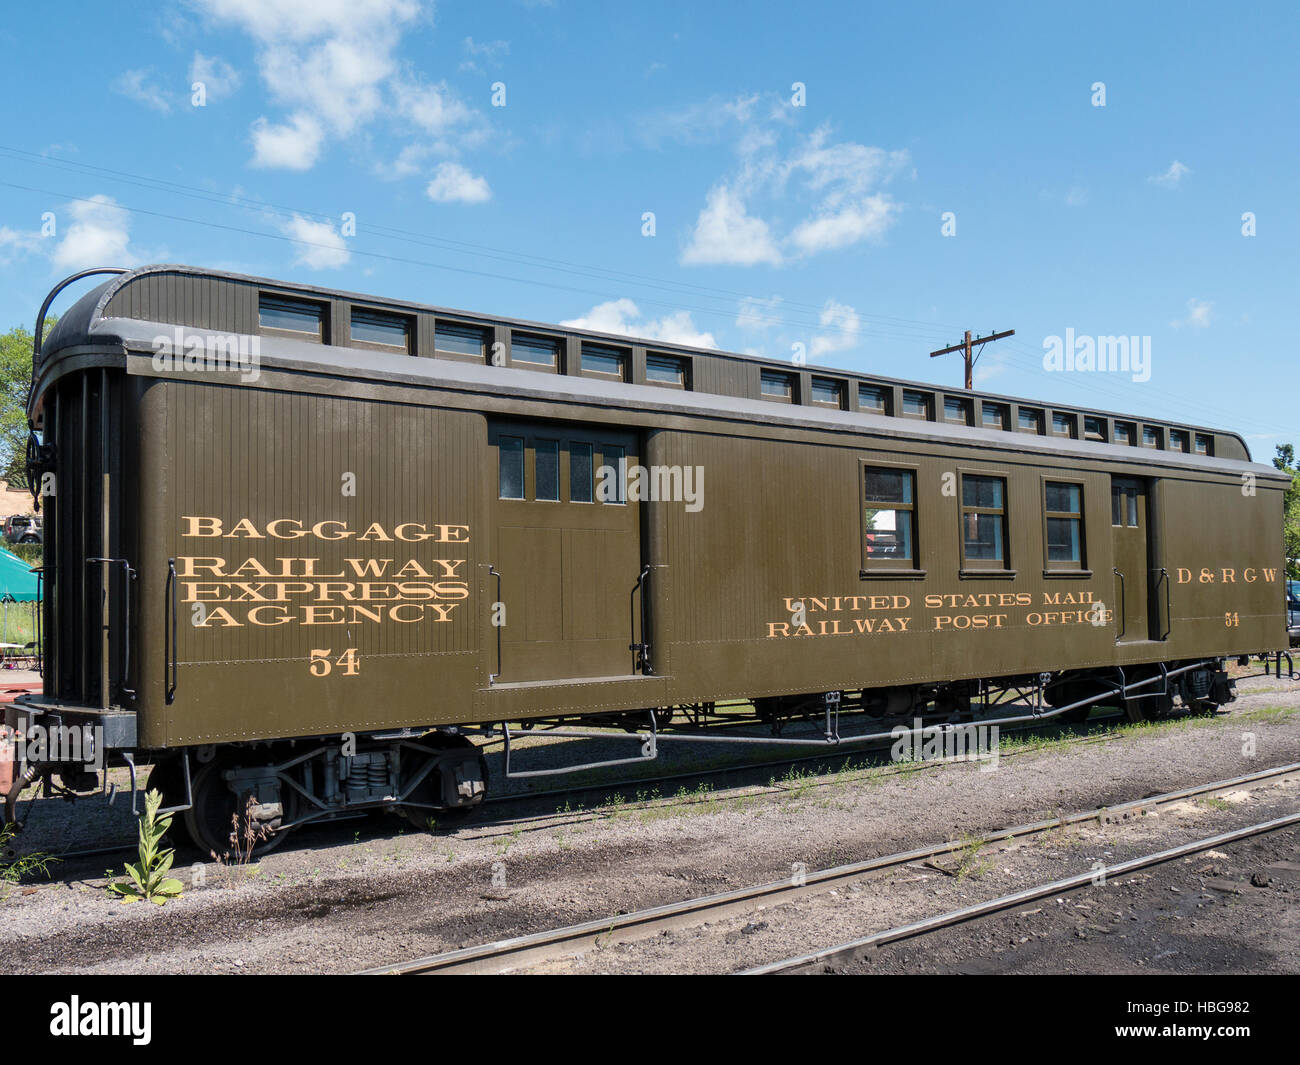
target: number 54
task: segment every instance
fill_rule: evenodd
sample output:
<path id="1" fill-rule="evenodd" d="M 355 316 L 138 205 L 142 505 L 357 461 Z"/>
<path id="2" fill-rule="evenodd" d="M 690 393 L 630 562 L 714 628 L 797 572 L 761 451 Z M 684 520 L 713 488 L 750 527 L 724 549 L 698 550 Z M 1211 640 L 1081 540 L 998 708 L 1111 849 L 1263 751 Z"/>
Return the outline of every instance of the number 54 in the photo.
<path id="1" fill-rule="evenodd" d="M 310 653 L 310 663 L 309 668 L 312 675 L 316 677 L 323 677 L 330 674 L 334 663 L 342 668 L 343 675 L 350 676 L 359 674 L 359 658 L 356 648 L 349 648 L 331 663 L 332 649 L 313 649 Z"/>

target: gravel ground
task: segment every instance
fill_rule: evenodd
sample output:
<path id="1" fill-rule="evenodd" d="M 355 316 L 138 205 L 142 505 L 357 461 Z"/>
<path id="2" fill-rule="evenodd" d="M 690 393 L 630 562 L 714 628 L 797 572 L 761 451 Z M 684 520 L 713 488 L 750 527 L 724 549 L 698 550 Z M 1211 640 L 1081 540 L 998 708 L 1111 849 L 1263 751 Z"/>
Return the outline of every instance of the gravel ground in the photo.
<path id="1" fill-rule="evenodd" d="M 818 868 L 1051 816 L 1058 812 L 1098 807 L 1300 759 L 1300 684 L 1253 676 L 1239 683 L 1240 697 L 1227 714 L 1126 730 L 1117 736 L 1004 756 L 993 773 L 969 762 L 917 768 L 887 766 L 690 792 L 651 802 L 611 802 L 594 810 L 555 800 L 535 800 L 546 816 L 504 818 L 502 807 L 489 807 L 432 834 L 414 832 L 392 817 L 301 833 L 250 869 L 178 860 L 186 895 L 164 907 L 123 905 L 106 896 L 104 870 L 123 856 L 53 865 L 51 880 L 26 881 L 6 894 L 0 943 L 14 972 L 343 972 L 786 876 L 798 862 Z M 58 850 L 75 836 L 36 830 L 59 819 L 42 804 L 32 813 L 26 845 Z M 110 832 L 129 839 L 132 826 L 121 795 L 93 825 L 101 843 Z M 729 944 L 712 967 L 734 969 Z"/>
<path id="2" fill-rule="evenodd" d="M 1036 972 L 1111 972 L 1119 959 L 1128 959 L 1125 971 L 1142 972 L 1147 961 L 1168 972 L 1295 972 L 1300 970 L 1300 923 L 1295 910 L 1298 884 L 1286 863 L 1295 864 L 1297 831 L 1251 846 L 1247 843 L 1189 858 L 1178 869 L 1145 871 L 1018 908 L 1011 917 L 956 926 L 874 952 L 859 964 L 828 966 L 829 972 L 1009 972 L 1037 963 Z M 1294 812 L 1300 804 L 1300 779 L 1290 778 L 1212 797 L 1183 801 L 1113 823 L 1073 826 L 886 871 L 831 890 L 746 914 L 549 963 L 532 971 L 613 974 L 737 971 L 831 947 L 865 935 L 1070 877 Z M 1113 935 L 1101 951 L 1077 952 L 1078 941 L 1098 940 Z M 1172 947 L 1170 929 L 1199 941 Z M 1271 909 L 1276 919 L 1261 928 L 1259 915 Z M 1248 889 L 1253 906 L 1237 905 Z M 1163 899 L 1153 885 L 1164 880 Z"/>
<path id="3" fill-rule="evenodd" d="M 1065 973 L 1145 974 L 1296 973 L 1300 967 L 1300 830 L 1292 829 L 1244 841 L 1127 877 L 1098 890 L 1082 892 L 989 917 L 962 928 L 959 935 L 931 936 L 913 943 L 890 944 L 853 963 L 827 968 L 830 973 L 1013 973 L 1032 974 Z"/>

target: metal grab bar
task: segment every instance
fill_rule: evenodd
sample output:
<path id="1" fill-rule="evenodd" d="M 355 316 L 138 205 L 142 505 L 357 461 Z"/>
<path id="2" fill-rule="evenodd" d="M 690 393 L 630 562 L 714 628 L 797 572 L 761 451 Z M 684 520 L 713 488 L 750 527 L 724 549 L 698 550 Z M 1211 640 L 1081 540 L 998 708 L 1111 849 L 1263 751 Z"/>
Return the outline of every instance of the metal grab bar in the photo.
<path id="1" fill-rule="evenodd" d="M 1287 678 L 1293 680 L 1300 679 L 1300 675 L 1296 671 L 1292 656 L 1289 652 L 1278 651 L 1274 652 L 1276 664 L 1275 674 L 1280 680 L 1282 676 L 1282 659 L 1285 658 L 1287 663 Z M 1264 676 L 1269 675 L 1270 666 L 1268 652 L 1263 655 L 1264 661 Z"/>
<path id="2" fill-rule="evenodd" d="M 629 595 L 629 620 L 632 643 L 628 645 L 632 655 L 632 672 L 635 673 L 639 670 L 646 675 L 653 672 L 649 657 L 650 645 L 646 638 L 647 614 L 645 591 L 645 584 L 652 568 L 647 564 L 643 568 Z M 636 618 L 635 599 L 639 590 L 641 594 L 641 642 L 636 642 Z"/>
<path id="3" fill-rule="evenodd" d="M 130 675 L 130 642 L 131 596 L 132 583 L 137 577 L 136 571 L 130 564 L 129 560 L 124 558 L 94 557 L 85 559 L 87 563 L 121 564 L 124 568 L 126 579 L 124 592 L 123 645 L 123 670 L 120 691 L 131 698 L 136 697 L 136 691 L 127 686 Z"/>
<path id="4" fill-rule="evenodd" d="M 504 625 L 504 618 L 500 624 L 493 623 L 496 630 L 497 658 L 497 667 L 496 672 L 489 675 L 488 681 L 490 687 L 502 673 L 502 629 Z M 497 583 L 497 594 L 493 609 L 498 605 L 504 606 L 501 596 L 501 574 L 495 570 L 494 564 L 489 564 L 488 570 L 489 576 L 495 576 Z"/>
<path id="5" fill-rule="evenodd" d="M 1121 623 L 1121 629 L 1119 633 L 1115 638 L 1115 642 L 1120 642 L 1124 637 L 1126 633 L 1126 584 L 1124 575 L 1117 567 L 1113 567 L 1113 573 L 1120 578 L 1120 585 L 1121 599 L 1119 615 L 1119 619 Z"/>
<path id="6" fill-rule="evenodd" d="M 1165 625 L 1162 635 L 1158 638 L 1163 641 L 1168 639 L 1172 629 L 1171 582 L 1167 568 L 1161 566 L 1159 580 L 1163 581 L 1165 592 Z"/>
<path id="7" fill-rule="evenodd" d="M 45 661 L 43 641 L 44 629 L 44 596 L 45 592 L 44 581 L 44 564 L 38 567 L 34 567 L 30 572 L 35 572 L 37 579 L 37 607 L 35 615 L 35 635 L 37 671 L 44 680 L 45 673 Z"/>
<path id="8" fill-rule="evenodd" d="M 69 285 L 86 277 L 104 274 L 120 275 L 127 272 L 126 268 L 110 267 L 97 267 L 83 270 L 66 277 L 50 290 L 41 306 L 35 325 L 33 337 L 33 363 L 27 408 L 29 427 L 34 428 L 31 423 L 31 405 L 34 398 L 37 363 L 42 353 L 44 341 L 44 329 L 46 317 L 55 298 Z"/>
<path id="9" fill-rule="evenodd" d="M 165 591 L 164 618 L 164 668 L 165 702 L 168 706 L 173 703 L 177 684 L 177 616 L 176 593 L 177 577 L 174 558 L 168 558 L 168 574 Z"/>

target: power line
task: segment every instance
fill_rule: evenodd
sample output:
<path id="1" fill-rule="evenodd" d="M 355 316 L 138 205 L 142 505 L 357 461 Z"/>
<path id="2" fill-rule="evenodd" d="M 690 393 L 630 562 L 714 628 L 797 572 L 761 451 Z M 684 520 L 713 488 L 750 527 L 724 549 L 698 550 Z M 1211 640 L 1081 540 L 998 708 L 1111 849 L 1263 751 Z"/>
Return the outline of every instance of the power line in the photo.
<path id="1" fill-rule="evenodd" d="M 1204 418 L 1205 425 L 1222 425 L 1226 415 L 1237 421 L 1249 421 L 1260 428 L 1271 430 L 1281 438 L 1296 434 L 1293 428 L 1282 428 L 1279 424 L 1259 422 L 1255 411 L 1231 415 L 1221 406 L 1188 399 L 1173 392 L 1143 383 L 1142 388 L 1144 393 L 1162 400 L 1173 409 L 1190 410 Z M 1071 386 L 1085 389 L 1103 397 L 1113 406 L 1120 410 L 1135 405 L 1133 391 L 1119 384 L 1106 384 L 1082 371 L 1070 374 Z M 1018 339 L 1008 345 L 1009 354 L 1026 360 L 1041 369 L 1041 354 Z"/>
<path id="2" fill-rule="evenodd" d="M 619 283 L 624 279 L 671 292 L 678 290 L 714 300 L 733 298 L 764 304 L 771 300 L 748 293 L 615 270 L 605 270 L 573 262 L 498 249 L 469 242 L 412 233 L 370 223 L 365 230 L 388 239 Z M 224 206 L 262 213 L 270 211 L 288 212 L 304 218 L 333 223 L 334 216 L 238 196 L 224 196 L 172 181 L 66 160 L 52 159 L 0 144 L 0 151 L 36 164 L 83 176 L 99 174 L 149 190 L 163 191 Z M 398 264 L 417 266 L 583 294 L 599 299 L 618 299 L 627 293 L 600 292 L 592 289 L 366 250 L 349 248 L 350 253 Z M 286 242 L 293 245 L 337 250 L 337 245 L 116 203 L 116 208 L 134 214 Z M 941 323 L 857 312 L 860 319 L 889 324 L 889 330 L 871 331 L 864 338 L 912 341 L 936 337 L 953 328 Z M 753 315 L 755 324 L 821 328 L 820 316 L 824 308 L 794 300 L 780 300 L 783 307 L 804 309 L 819 315 L 817 322 L 799 315 Z M 734 320 L 735 310 L 663 301 L 637 296 L 644 304 Z M 1223 418 L 1223 408 L 1190 401 L 1155 387 L 1146 390 L 1180 407 L 1196 409 L 1208 414 L 1210 423 Z M 1074 383 L 1126 406 L 1133 394 L 1102 386 L 1099 382 L 1076 375 Z M 7 187 L 82 203 L 102 202 L 11 182 L 0 182 Z M 1039 354 L 1016 339 L 1011 353 L 1039 363 Z M 971 339 L 973 347 L 1014 333 Z M 1275 425 L 1260 425 L 1284 436 L 1291 431 Z M 965 349 L 965 341 L 936 354 Z M 971 366 L 979 359 L 973 355 Z"/>
<path id="3" fill-rule="evenodd" d="M 403 230 L 367 222 L 367 231 L 407 243 L 461 252 L 522 265 L 546 267 L 606 281 L 630 281 L 669 291 L 679 290 L 703 296 L 707 299 L 736 299 L 770 304 L 771 299 L 744 292 L 582 264 Z M 69 160 L 53 159 L 0 144 L 0 151 L 32 163 L 77 174 L 100 174 L 121 182 L 152 190 L 162 190 L 211 203 L 265 213 L 269 210 L 284 212 L 319 222 L 334 223 L 336 217 L 325 213 L 238 196 L 226 196 L 167 180 Z M 897 327 L 924 326 L 926 336 L 936 336 L 954 327 L 927 321 L 857 312 L 859 318 L 887 323 Z M 781 305 L 823 314 L 825 307 L 780 297 Z"/>
<path id="4" fill-rule="evenodd" d="M 461 264 L 447 264 L 363 249 L 349 248 L 350 254 L 403 265 L 416 266 L 487 278 L 496 281 L 505 281 L 579 293 L 601 300 L 616 300 L 624 295 L 571 285 L 468 268 Z M 308 247 L 337 251 L 338 245 L 200 219 L 116 203 L 115 208 L 133 214 L 189 224 Z M 729 319 L 734 318 L 734 311 L 639 297 L 642 303 L 674 310 L 689 310 L 700 314 Z M 73 202 L 98 203 L 102 201 L 1 180 L 0 186 L 56 197 Z M 889 339 L 916 340 L 915 335 L 874 332 L 870 336 Z M 793 324 L 813 328 L 823 328 L 818 324 L 796 320 Z M 773 323 L 790 319 L 772 319 Z"/>

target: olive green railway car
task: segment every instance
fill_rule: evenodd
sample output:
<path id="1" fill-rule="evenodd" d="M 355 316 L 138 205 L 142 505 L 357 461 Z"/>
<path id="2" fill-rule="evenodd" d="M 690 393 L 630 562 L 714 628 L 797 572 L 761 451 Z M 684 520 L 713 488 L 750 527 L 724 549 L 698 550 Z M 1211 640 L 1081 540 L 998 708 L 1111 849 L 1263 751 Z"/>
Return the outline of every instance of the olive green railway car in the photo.
<path id="1" fill-rule="evenodd" d="M 722 700 L 745 700 L 777 731 L 789 714 L 856 709 L 878 718 L 977 714 L 991 691 L 1020 684 L 1046 705 L 1077 710 L 1104 701 L 1152 714 L 1230 700 L 1224 657 L 1285 648 L 1281 475 L 1252 461 L 1240 437 L 1198 426 L 972 393 L 177 266 L 115 271 L 62 316 L 36 355 L 30 463 L 45 517 L 44 692 L 10 711 L 15 726 L 89 725 L 109 758 L 155 763 L 154 777 L 202 845 L 219 849 L 232 812 L 251 796 L 266 827 L 283 828 L 362 807 L 388 806 L 416 817 L 480 802 L 487 781 L 474 730 L 507 722 L 666 722 L 675 711 L 698 723 Z M 89 783 L 78 765 L 30 761 L 14 787 L 43 776 L 74 790 Z"/>

